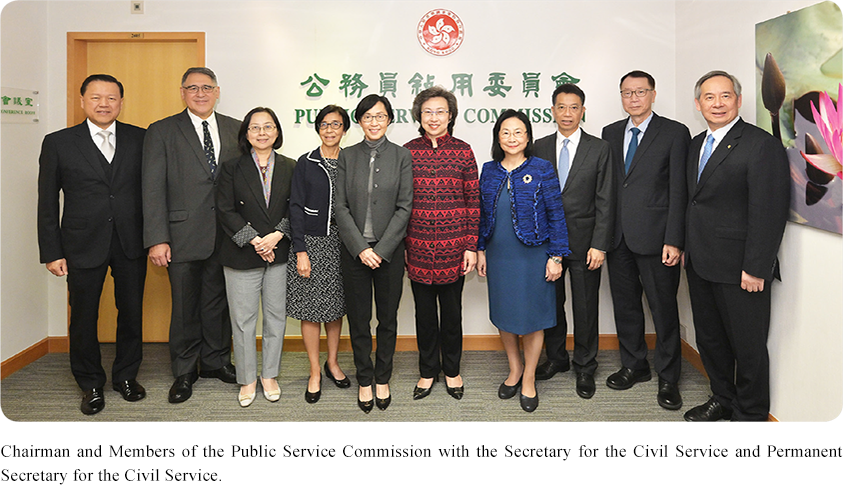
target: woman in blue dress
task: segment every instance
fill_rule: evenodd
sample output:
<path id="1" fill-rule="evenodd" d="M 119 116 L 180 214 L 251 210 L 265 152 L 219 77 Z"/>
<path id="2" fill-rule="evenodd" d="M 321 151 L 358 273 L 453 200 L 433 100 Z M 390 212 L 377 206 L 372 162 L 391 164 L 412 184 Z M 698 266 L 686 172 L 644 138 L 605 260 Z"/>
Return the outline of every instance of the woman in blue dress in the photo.
<path id="1" fill-rule="evenodd" d="M 487 277 L 491 321 L 498 328 L 509 362 L 509 375 L 499 388 L 498 397 L 509 400 L 521 387 L 520 402 L 522 409 L 530 413 L 538 407 L 538 396 L 535 384 L 535 371 L 543 344 L 544 330 L 556 325 L 555 281 L 562 275 L 562 257 L 570 254 L 559 180 L 551 162 L 532 156 L 532 130 L 528 117 L 520 111 L 506 110 L 500 115 L 493 129 L 492 160 L 484 164 L 480 179 L 481 211 L 478 246 L 478 274 Z M 519 335 L 523 341 L 524 357 L 523 362 L 519 348 Z"/>

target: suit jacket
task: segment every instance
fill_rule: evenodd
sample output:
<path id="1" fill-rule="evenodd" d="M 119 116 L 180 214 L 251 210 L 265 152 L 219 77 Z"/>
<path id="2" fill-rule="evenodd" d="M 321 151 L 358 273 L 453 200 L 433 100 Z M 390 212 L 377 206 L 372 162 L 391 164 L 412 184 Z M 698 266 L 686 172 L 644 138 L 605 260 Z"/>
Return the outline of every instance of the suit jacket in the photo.
<path id="1" fill-rule="evenodd" d="M 238 245 L 234 236 L 248 225 L 252 230 L 250 240 L 255 236 L 264 236 L 279 229 L 286 236 L 277 244 L 274 263 L 282 263 L 287 261 L 290 243 L 289 223 L 282 224 L 282 219 L 289 218 L 289 202 L 293 172 L 296 162 L 289 158 L 276 153 L 272 178 L 269 208 L 265 202 L 261 177 L 251 155 L 242 155 L 237 159 L 224 164 L 218 179 L 216 194 L 217 217 L 226 236 L 220 240 L 219 258 L 222 265 L 238 269 L 248 269 L 265 267 L 267 263 L 258 255 L 251 244 Z"/>
<path id="2" fill-rule="evenodd" d="M 687 187 L 685 177 L 685 167 L 690 139 L 689 129 L 680 123 L 654 114 L 631 161 L 629 172 L 624 171 L 624 137 L 628 119 L 620 120 L 603 128 L 602 138 L 610 143 L 615 177 L 616 205 L 613 250 L 619 245 L 622 237 L 632 252 L 647 255 L 660 255 L 665 244 L 684 248 L 684 221 L 687 202 Z"/>
<path id="3" fill-rule="evenodd" d="M 583 131 L 580 143 L 570 166 L 568 178 L 562 191 L 563 207 L 568 230 L 569 245 L 571 252 L 570 258 L 584 261 L 590 248 L 606 251 L 612 248 L 614 205 L 614 186 L 610 150 L 608 143 Z M 556 149 L 556 132 L 536 141 L 534 145 L 534 155 L 552 162 L 555 168 L 558 164 Z"/>
<path id="4" fill-rule="evenodd" d="M 691 259 L 694 270 L 704 279 L 718 283 L 741 284 L 741 272 L 770 281 L 777 272 L 777 254 L 789 212 L 790 190 L 789 166 L 786 153 L 780 141 L 756 126 L 738 120 L 713 152 L 697 183 L 697 177 L 701 147 L 706 137 L 706 132 L 701 133 L 693 139 L 689 148 L 686 174 L 689 198 L 686 219 L 686 257 Z"/>
<path id="5" fill-rule="evenodd" d="M 138 258 L 144 255 L 142 240 L 143 221 L 141 203 L 141 160 L 145 129 L 118 122 L 115 129 L 115 154 L 108 170 L 108 163 L 92 139 L 87 123 L 83 123 L 47 135 L 43 142 L 39 161 L 40 167 L 38 183 L 38 234 L 41 263 L 46 263 L 65 258 L 71 267 L 94 268 L 106 262 L 112 240 L 113 230 L 117 230 L 123 251 L 128 258 Z M 59 201 L 59 190 L 64 194 L 63 210 L 60 218 Z"/>
<path id="6" fill-rule="evenodd" d="M 214 196 L 215 181 L 212 177 L 203 147 L 186 110 L 151 124 L 144 143 L 143 156 L 143 186 L 144 244 L 147 248 L 160 243 L 170 243 L 173 263 L 208 259 L 215 250 L 217 229 Z M 218 164 L 238 157 L 237 138 L 240 122 L 215 112 L 222 150 L 215 153 Z M 222 171 L 218 165 L 217 175 Z"/>
<path id="7" fill-rule="evenodd" d="M 412 158 L 409 150 L 386 140 L 378 152 L 373 169 L 373 188 L 371 196 L 373 230 L 378 241 L 373 250 L 381 257 L 389 261 L 397 247 L 404 239 L 412 208 L 413 188 Z M 351 255 L 355 257 L 370 245 L 363 236 L 369 197 L 368 186 L 370 150 L 364 141 L 340 151 L 336 187 L 335 216 L 341 238 Z"/>

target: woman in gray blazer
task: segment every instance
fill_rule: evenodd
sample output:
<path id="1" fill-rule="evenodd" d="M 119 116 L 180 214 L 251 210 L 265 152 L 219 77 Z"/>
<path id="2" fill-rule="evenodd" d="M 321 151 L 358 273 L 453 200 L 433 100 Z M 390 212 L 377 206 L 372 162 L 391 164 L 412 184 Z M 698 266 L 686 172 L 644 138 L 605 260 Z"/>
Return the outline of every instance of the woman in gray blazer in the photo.
<path id="1" fill-rule="evenodd" d="M 368 414 L 375 404 L 384 411 L 392 402 L 389 387 L 397 330 L 397 309 L 401 297 L 404 266 L 404 239 L 411 211 L 413 191 L 412 159 L 410 151 L 386 139 L 387 126 L 394 120 L 394 114 L 388 98 L 373 94 L 362 98 L 353 116 L 364 132 L 364 141 L 339 152 L 335 215 L 343 245 L 342 266 L 349 327 L 358 383 L 358 406 Z M 370 327 L 373 287 L 378 323 L 376 332 L 377 346 L 375 364 L 371 362 L 372 343 Z M 377 386 L 373 393 L 373 379 Z"/>

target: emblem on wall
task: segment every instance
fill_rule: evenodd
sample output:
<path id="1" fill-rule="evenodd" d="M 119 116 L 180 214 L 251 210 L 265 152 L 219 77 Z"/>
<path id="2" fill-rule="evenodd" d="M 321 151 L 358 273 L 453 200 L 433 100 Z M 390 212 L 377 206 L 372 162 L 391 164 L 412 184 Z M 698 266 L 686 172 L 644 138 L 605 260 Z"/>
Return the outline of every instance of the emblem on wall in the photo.
<path id="1" fill-rule="evenodd" d="M 464 40 L 464 25 L 456 14 L 446 9 L 434 9 L 425 14 L 421 19 L 418 25 L 417 34 L 420 45 L 428 52 L 437 56 L 445 56 L 449 55 L 458 49 Z"/>

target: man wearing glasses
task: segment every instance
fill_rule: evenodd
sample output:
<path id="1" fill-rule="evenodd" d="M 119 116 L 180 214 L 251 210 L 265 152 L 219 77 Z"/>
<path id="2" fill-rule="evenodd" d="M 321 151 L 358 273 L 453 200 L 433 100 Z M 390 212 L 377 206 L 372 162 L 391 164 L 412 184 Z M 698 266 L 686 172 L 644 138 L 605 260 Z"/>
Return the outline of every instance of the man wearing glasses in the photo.
<path id="1" fill-rule="evenodd" d="M 684 225 L 687 191 L 685 180 L 685 164 L 690 137 L 689 129 L 680 123 L 657 115 L 651 110 L 656 96 L 654 77 L 644 71 L 632 71 L 621 77 L 620 90 L 623 109 L 630 116 L 604 127 L 602 137 L 612 148 L 615 182 L 616 207 L 613 244 L 607 256 L 607 261 L 622 368 L 608 377 L 606 386 L 618 390 L 628 389 L 638 382 L 649 381 L 652 377 L 647 357 L 648 349 L 645 340 L 645 319 L 641 297 L 644 290 L 652 316 L 657 338 L 653 365 L 659 379 L 657 402 L 663 408 L 673 410 L 681 408 L 682 401 L 678 386 L 681 357 L 678 310 L 676 296 L 680 278 L 680 257 L 684 243 Z"/>
<path id="2" fill-rule="evenodd" d="M 581 398 L 588 399 L 595 393 L 594 374 L 597 367 L 598 335 L 598 303 L 601 269 L 605 254 L 610 247 L 612 238 L 614 197 L 611 158 L 608 143 L 583 131 L 579 126 L 585 114 L 585 94 L 577 85 L 566 83 L 557 87 L 553 94 L 552 112 L 559 129 L 555 132 L 535 142 L 535 155 L 553 162 L 559 174 L 571 255 L 563 259 L 563 274 L 556 282 L 557 326 L 544 331 L 547 360 L 536 369 L 536 380 L 545 380 L 570 368 L 569 356 L 565 347 L 567 336 L 567 322 L 564 307 L 566 299 L 564 281 L 566 271 L 570 274 L 574 328 L 573 366 L 576 372 L 576 392 Z"/>
<path id="3" fill-rule="evenodd" d="M 231 330 L 223 272 L 215 250 L 218 230 L 215 211 L 214 190 L 221 163 L 237 156 L 237 133 L 241 122 L 214 112 L 220 91 L 214 71 L 203 67 L 188 68 L 182 78 L 181 95 L 187 107 L 184 111 L 154 123 L 149 127 L 143 149 L 143 192 L 144 244 L 154 265 L 167 268 L 172 292 L 172 312 L 169 341 L 174 382 L 169 392 L 169 403 L 185 402 L 192 394 L 192 384 L 200 377 L 215 377 L 225 382 L 236 383 L 236 374 L 230 359 Z"/>

